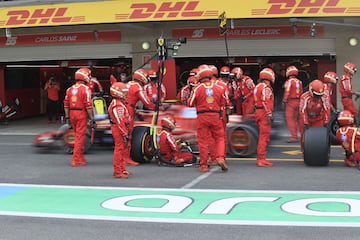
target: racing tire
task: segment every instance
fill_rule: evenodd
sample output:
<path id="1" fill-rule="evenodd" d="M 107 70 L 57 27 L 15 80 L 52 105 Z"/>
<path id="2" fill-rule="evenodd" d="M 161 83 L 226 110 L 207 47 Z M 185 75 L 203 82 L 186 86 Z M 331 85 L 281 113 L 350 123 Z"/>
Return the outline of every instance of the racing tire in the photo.
<path id="1" fill-rule="evenodd" d="M 340 145 L 340 144 L 336 137 L 336 133 L 340 126 L 337 120 L 338 114 L 337 112 L 332 112 L 331 115 L 330 121 L 328 125 L 330 138 L 331 144 L 336 145 Z"/>
<path id="2" fill-rule="evenodd" d="M 240 157 L 245 157 L 253 154 L 256 152 L 259 135 L 259 132 L 256 124 L 250 123 L 245 122 L 240 124 L 229 124 L 227 127 L 227 152 L 232 155 Z"/>
<path id="3" fill-rule="evenodd" d="M 132 159 L 133 160 L 140 163 L 149 163 L 153 159 L 154 147 L 152 137 L 150 134 L 150 127 L 144 126 L 138 126 L 133 129 L 132 135 L 130 155 Z"/>
<path id="4" fill-rule="evenodd" d="M 327 127 L 311 127 L 306 129 L 304 133 L 303 153 L 304 159 L 304 163 L 308 166 L 327 166 L 329 162 L 330 156 L 330 151 L 331 147 L 330 140 L 329 131 Z"/>
<path id="5" fill-rule="evenodd" d="M 64 152 L 68 154 L 73 154 L 74 142 L 75 138 L 75 134 L 73 130 L 69 128 L 67 131 L 65 131 L 62 137 L 63 141 L 62 140 L 63 145 L 62 147 Z M 91 130 L 89 129 L 87 129 L 87 131 L 85 135 L 84 146 L 84 153 L 88 152 L 91 147 Z M 63 130 L 65 128 L 64 126 Z"/>

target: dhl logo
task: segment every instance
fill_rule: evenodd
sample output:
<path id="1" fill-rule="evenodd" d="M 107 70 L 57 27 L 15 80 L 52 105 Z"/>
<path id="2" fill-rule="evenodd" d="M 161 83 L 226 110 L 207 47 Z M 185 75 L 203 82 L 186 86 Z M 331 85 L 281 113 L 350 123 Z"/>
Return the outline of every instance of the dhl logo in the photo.
<path id="1" fill-rule="evenodd" d="M 66 15 L 67 8 L 40 8 L 32 10 L 11 10 L 7 12 L 6 16 L 9 17 L 4 21 L 0 21 L 0 25 L 12 27 L 16 26 L 25 25 L 38 25 L 51 24 L 49 23 L 56 24 L 63 24 L 71 22 L 81 22 L 85 20 L 85 16 L 80 16 L 70 17 Z"/>
<path id="2" fill-rule="evenodd" d="M 338 7 L 340 0 L 281 0 L 268 0 L 267 3 L 271 5 L 270 8 L 264 9 L 252 9 L 252 15 L 286 15 L 291 14 L 295 15 L 300 14 L 335 14 L 356 13 L 360 13 L 360 8 L 354 8 Z"/>
<path id="3" fill-rule="evenodd" d="M 218 10 L 211 10 L 201 11 L 197 10 L 198 5 L 201 1 L 183 1 L 173 2 L 175 1 L 163 2 L 161 4 L 157 4 L 152 2 L 144 3 L 132 3 L 129 8 L 133 10 L 129 13 L 121 14 L 116 14 L 116 19 L 146 19 L 153 18 L 157 19 L 178 18 L 178 17 L 187 18 L 201 17 L 218 16 Z"/>

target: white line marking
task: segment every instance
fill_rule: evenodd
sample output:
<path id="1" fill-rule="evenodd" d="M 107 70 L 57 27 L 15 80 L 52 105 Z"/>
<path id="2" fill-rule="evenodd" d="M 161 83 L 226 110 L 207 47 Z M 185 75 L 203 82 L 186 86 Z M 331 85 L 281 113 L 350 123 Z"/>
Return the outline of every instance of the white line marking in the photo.
<path id="1" fill-rule="evenodd" d="M 181 189 L 187 189 L 192 188 L 192 187 L 208 177 L 214 172 L 218 170 L 217 168 L 214 168 L 210 169 L 210 171 L 203 174 L 193 180 L 181 187 Z"/>

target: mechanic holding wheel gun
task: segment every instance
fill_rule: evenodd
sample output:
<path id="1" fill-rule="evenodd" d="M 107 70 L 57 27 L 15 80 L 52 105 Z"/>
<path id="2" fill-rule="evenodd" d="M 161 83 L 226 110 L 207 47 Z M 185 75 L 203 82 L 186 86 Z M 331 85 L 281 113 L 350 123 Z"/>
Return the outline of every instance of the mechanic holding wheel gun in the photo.
<path id="1" fill-rule="evenodd" d="M 191 152 L 185 151 L 181 151 L 182 147 L 187 147 L 186 143 L 182 143 L 181 141 L 176 141 L 174 137 L 171 132 L 176 128 L 176 123 L 173 117 L 169 115 L 161 119 L 161 125 L 162 129 L 159 135 L 159 150 L 161 157 L 161 162 L 167 165 L 179 166 L 183 166 L 188 163 L 190 164 L 195 162 L 196 158 Z"/>
<path id="2" fill-rule="evenodd" d="M 255 112 L 255 121 L 259 128 L 259 137 L 257 149 L 257 155 L 256 165 L 260 167 L 271 167 L 274 165 L 270 160 L 266 159 L 266 149 L 270 140 L 271 125 L 273 121 L 273 114 L 272 116 L 274 105 L 274 94 L 271 85 L 275 83 L 275 75 L 274 71 L 270 68 L 265 68 L 259 72 L 259 82 L 256 86 L 254 90 Z"/>
<path id="3" fill-rule="evenodd" d="M 325 87 L 323 82 L 317 79 L 310 82 L 309 86 L 309 90 L 301 95 L 300 100 L 300 124 L 301 142 L 301 146 L 303 150 L 304 132 L 305 129 L 311 126 L 326 127 L 330 120 L 330 116 L 331 108 L 329 105 L 329 101 L 328 96 L 325 92 Z"/>
<path id="4" fill-rule="evenodd" d="M 340 79 L 339 89 L 341 96 L 341 100 L 344 110 L 346 110 L 350 111 L 353 115 L 355 119 L 355 122 L 358 126 L 358 120 L 357 118 L 358 114 L 353 101 L 352 96 L 355 95 L 358 97 L 360 96 L 360 92 L 355 92 L 352 88 L 352 79 L 357 70 L 355 64 L 351 62 L 349 62 L 344 65 L 344 74 Z"/>
<path id="5" fill-rule="evenodd" d="M 128 93 L 125 100 L 126 106 L 129 112 L 130 117 L 129 130 L 129 139 L 127 153 L 125 157 L 125 161 L 127 165 L 136 166 L 140 163 L 132 160 L 130 156 L 132 133 L 134 122 L 136 106 L 137 102 L 141 101 L 147 109 L 154 110 L 156 105 L 150 101 L 145 92 L 144 87 L 148 82 L 148 72 L 144 69 L 137 69 L 133 74 L 133 80 L 127 84 L 128 88 Z"/>
<path id="6" fill-rule="evenodd" d="M 126 83 L 120 82 L 114 82 L 110 88 L 110 94 L 113 98 L 108 108 L 108 112 L 111 120 L 111 129 L 114 140 L 115 145 L 114 149 L 113 164 L 114 172 L 113 174 L 114 178 L 122 178 L 127 179 L 132 173 L 126 169 L 125 157 L 127 150 L 129 138 L 129 128 L 128 130 L 129 122 L 129 113 L 127 109 L 125 103 L 125 99 L 128 91 Z"/>
<path id="7" fill-rule="evenodd" d="M 85 137 L 89 118 L 89 123 L 93 129 L 95 124 L 92 105 L 91 98 L 91 93 L 90 88 L 85 84 L 89 84 L 91 80 L 91 70 L 87 68 L 81 68 L 75 72 L 75 79 L 76 83 L 72 86 L 66 90 L 66 95 L 64 101 L 64 105 L 65 119 L 67 123 L 71 125 L 75 133 L 75 140 L 73 154 L 71 162 L 71 166 L 75 167 L 80 166 L 85 166 L 87 162 L 84 156 L 83 152 Z"/>
<path id="8" fill-rule="evenodd" d="M 355 125 L 354 117 L 351 112 L 347 110 L 342 110 L 344 111 L 340 112 L 337 119 L 340 126 L 336 133 L 336 137 L 342 146 L 345 151 L 345 157 L 344 162 L 348 167 L 352 167 L 359 166 L 360 156 L 360 130 Z"/>

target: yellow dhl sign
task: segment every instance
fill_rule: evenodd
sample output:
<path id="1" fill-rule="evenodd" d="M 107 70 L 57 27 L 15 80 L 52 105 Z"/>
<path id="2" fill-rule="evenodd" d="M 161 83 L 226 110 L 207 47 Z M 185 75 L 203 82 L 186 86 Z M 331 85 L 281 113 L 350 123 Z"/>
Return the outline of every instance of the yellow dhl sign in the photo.
<path id="1" fill-rule="evenodd" d="M 0 28 L 8 28 L 42 26 L 73 25 L 82 24 L 114 23 L 129 22 L 164 21 L 194 20 L 217 19 L 222 12 L 226 12 L 227 18 L 274 18 L 297 17 L 339 17 L 360 16 L 360 1 L 354 0 L 246 0 L 237 1 L 231 0 L 222 0 L 220 5 L 218 0 L 181 0 L 175 1 L 151 0 L 105 0 L 97 2 L 91 2 L 52 4 L 45 4 L 29 6 L 3 7 L 0 6 Z"/>

